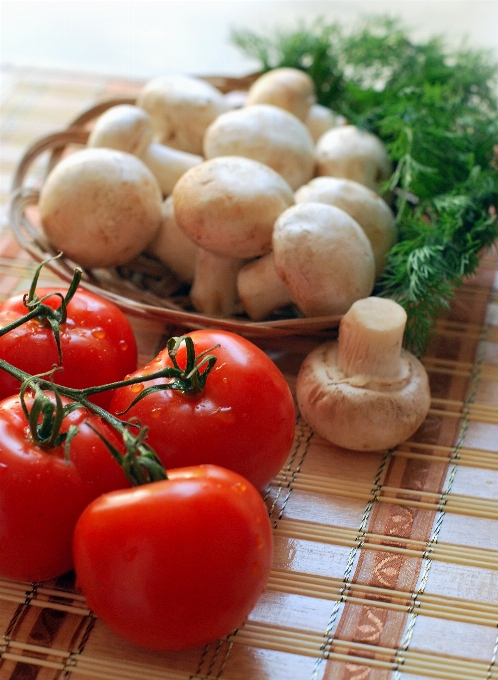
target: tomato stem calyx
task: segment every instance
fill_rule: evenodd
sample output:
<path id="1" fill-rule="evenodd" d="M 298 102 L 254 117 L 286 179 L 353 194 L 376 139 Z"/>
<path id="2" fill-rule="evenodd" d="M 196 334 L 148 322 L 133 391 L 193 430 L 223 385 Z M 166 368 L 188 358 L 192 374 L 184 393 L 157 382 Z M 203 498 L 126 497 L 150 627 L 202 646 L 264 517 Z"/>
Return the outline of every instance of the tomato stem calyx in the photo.
<path id="1" fill-rule="evenodd" d="M 74 401 L 64 406 L 56 389 L 51 390 L 55 399 L 55 403 L 46 395 L 35 381 L 39 376 L 34 376 L 22 383 L 20 391 L 20 400 L 23 411 L 27 420 L 32 441 L 39 447 L 49 449 L 65 444 L 65 460 L 69 463 L 69 445 L 71 440 L 77 433 L 77 428 L 73 426 L 69 427 L 67 432 L 61 432 L 61 427 L 65 416 L 80 405 Z M 30 411 L 27 406 L 25 396 L 29 388 L 34 394 L 34 399 Z"/>
<path id="2" fill-rule="evenodd" d="M 28 310 L 27 314 L 21 317 L 12 323 L 5 326 L 0 329 L 0 336 L 2 336 L 34 318 L 45 321 L 51 326 L 56 344 L 58 356 L 59 365 L 62 365 L 62 353 L 60 341 L 60 326 L 67 320 L 67 306 L 74 295 L 79 285 L 82 275 L 82 269 L 75 268 L 71 283 L 65 295 L 55 291 L 39 298 L 36 293 L 36 288 L 42 268 L 45 264 L 55 257 L 44 261 L 37 267 L 28 293 L 24 295 L 23 301 L 24 305 Z M 44 304 L 47 299 L 54 296 L 60 298 L 60 305 L 55 309 L 48 305 Z"/>
<path id="3" fill-rule="evenodd" d="M 145 440 L 147 436 L 147 427 L 140 427 L 138 433 L 134 434 L 126 426 L 122 431 L 122 436 L 126 451 L 124 455 L 100 433 L 92 426 L 92 425 L 88 424 L 100 438 L 107 447 L 114 458 L 122 468 L 125 475 L 133 486 L 138 486 L 156 481 L 167 479 L 167 472 L 154 450 L 147 444 Z"/>
<path id="4" fill-rule="evenodd" d="M 168 378 L 169 382 L 157 384 L 147 387 L 139 393 L 120 415 L 124 414 L 138 402 L 152 393 L 162 390 L 174 390 L 193 397 L 198 394 L 204 389 L 208 376 L 217 361 L 216 356 L 210 353 L 220 345 L 216 345 L 196 355 L 195 348 L 192 338 L 188 335 L 169 338 L 167 345 L 168 354 L 173 366 L 167 366 L 155 373 L 140 377 L 139 382 L 160 378 Z M 176 355 L 182 343 L 185 343 L 186 353 L 186 364 L 183 370 L 177 362 Z"/>

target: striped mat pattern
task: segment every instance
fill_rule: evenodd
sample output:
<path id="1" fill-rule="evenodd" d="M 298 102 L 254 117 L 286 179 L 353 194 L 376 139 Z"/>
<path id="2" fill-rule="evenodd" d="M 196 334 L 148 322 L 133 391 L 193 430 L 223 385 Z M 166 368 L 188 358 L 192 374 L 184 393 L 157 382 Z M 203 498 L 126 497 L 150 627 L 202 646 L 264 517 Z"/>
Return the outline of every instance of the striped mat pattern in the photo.
<path id="1" fill-rule="evenodd" d="M 274 529 L 275 559 L 268 586 L 245 625 L 226 638 L 203 648 L 175 654 L 155 654 L 126 645 L 96 620 L 75 588 L 71 573 L 51 583 L 35 584 L 0 580 L 0 679 L 5 680 L 56 680 L 101 678 L 108 680 L 381 680 L 498 680 L 498 285 L 496 253 L 484 255 L 478 275 L 464 284 L 446 317 L 439 321 L 435 341 L 423 359 L 431 380 L 432 407 L 419 432 L 394 451 L 364 454 L 342 451 L 321 439 L 298 417 L 294 447 L 286 464 L 267 491 L 266 501 Z M 2 138 L 0 264 L 0 298 L 26 288 L 35 267 L 9 233 L 6 215 L 10 179 L 23 149 L 37 137 L 63 128 L 81 110 L 101 97 L 135 93 L 139 85 L 109 78 L 6 68 L 2 69 Z M 131 317 L 138 339 L 141 362 L 151 358 L 175 330 Z M 288 345 L 275 358 L 292 387 L 303 349 Z M 48 273 L 43 283 L 54 281 Z"/>

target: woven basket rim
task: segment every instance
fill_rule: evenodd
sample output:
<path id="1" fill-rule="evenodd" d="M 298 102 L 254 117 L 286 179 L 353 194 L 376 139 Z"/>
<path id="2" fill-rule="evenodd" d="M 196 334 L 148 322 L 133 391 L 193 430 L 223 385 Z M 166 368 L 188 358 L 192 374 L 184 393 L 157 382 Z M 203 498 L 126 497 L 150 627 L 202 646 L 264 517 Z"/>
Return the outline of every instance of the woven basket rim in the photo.
<path id="1" fill-rule="evenodd" d="M 187 309 L 171 295 L 164 298 L 142 289 L 118 274 L 116 270 L 94 270 L 84 269 L 80 286 L 110 300 L 126 313 L 180 326 L 190 330 L 209 328 L 228 330 L 247 337 L 270 338 L 297 336 L 328 338 L 335 334 L 342 315 L 318 317 L 294 317 L 255 321 L 242 317 L 214 317 Z M 96 103 L 85 110 L 64 129 L 37 139 L 27 148 L 16 166 L 13 178 L 9 214 L 10 226 L 20 246 L 37 262 L 46 262 L 46 267 L 68 284 L 72 280 L 75 268 L 80 267 L 55 251 L 46 240 L 41 230 L 30 217 L 29 211 L 36 208 L 39 197 L 39 189 L 24 185 L 33 165 L 43 154 L 50 153 L 42 182 L 69 148 L 85 146 L 89 135 L 89 124 L 110 107 L 125 103 L 136 103 L 133 97 L 107 98 Z M 245 87 L 255 78 L 255 74 L 243 79 L 228 79 L 229 85 L 220 90 L 236 89 L 237 83 Z"/>

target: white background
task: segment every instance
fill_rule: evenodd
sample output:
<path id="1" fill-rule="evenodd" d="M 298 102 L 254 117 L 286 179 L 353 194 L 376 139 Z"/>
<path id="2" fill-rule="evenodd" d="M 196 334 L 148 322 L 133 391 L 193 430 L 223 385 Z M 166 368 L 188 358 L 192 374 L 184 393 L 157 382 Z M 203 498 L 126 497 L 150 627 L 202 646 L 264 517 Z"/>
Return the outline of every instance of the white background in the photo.
<path id="1" fill-rule="evenodd" d="M 68 0 L 44 1 L 2 0 L 0 7 L 1 39 L 0 58 L 1 64 L 36 66 L 145 79 L 162 74 L 177 72 L 204 75 L 242 75 L 252 71 L 259 65 L 245 58 L 230 40 L 231 29 L 247 27 L 259 31 L 270 31 L 276 27 L 296 27 L 299 21 L 309 22 L 320 16 L 349 26 L 365 15 L 382 13 L 401 18 L 417 40 L 443 34 L 451 44 L 458 43 L 465 38 L 470 46 L 492 49 L 498 59 L 498 0 L 290 0 L 231 0 L 121 1 L 117 0 L 75 1 Z"/>

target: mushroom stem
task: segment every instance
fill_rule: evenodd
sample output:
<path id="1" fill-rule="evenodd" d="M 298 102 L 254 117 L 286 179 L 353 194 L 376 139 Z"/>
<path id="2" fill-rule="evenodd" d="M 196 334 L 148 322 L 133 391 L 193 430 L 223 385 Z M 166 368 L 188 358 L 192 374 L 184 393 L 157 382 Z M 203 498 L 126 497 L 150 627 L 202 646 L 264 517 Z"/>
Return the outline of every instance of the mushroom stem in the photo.
<path id="1" fill-rule="evenodd" d="M 161 225 L 155 237 L 148 247 L 147 252 L 160 260 L 169 267 L 179 280 L 183 282 L 192 283 L 194 277 L 197 246 L 178 226 L 175 219 L 172 195 L 163 201 L 161 210 L 162 216 Z"/>
<path id="2" fill-rule="evenodd" d="M 359 376 L 374 378 L 388 381 L 399 380 L 406 376 L 407 367 L 406 362 L 401 359 L 402 340 L 407 318 L 405 310 L 393 300 L 375 297 L 368 297 L 354 303 L 341 321 L 338 345 L 337 364 L 346 377 Z"/>
<path id="3" fill-rule="evenodd" d="M 236 284 L 238 272 L 247 260 L 218 255 L 199 247 L 197 252 L 194 281 L 190 293 L 190 297 L 193 305 L 197 311 L 215 317 L 227 317 L 234 313 L 237 299 L 237 288 Z"/>
<path id="4" fill-rule="evenodd" d="M 152 141 L 153 135 L 152 124 L 148 113 L 137 106 L 124 104 L 111 107 L 99 117 L 89 135 L 88 147 L 105 147 L 122 151 L 135 155 L 140 158 L 155 176 L 163 194 L 167 196 L 172 192 L 174 186 L 178 180 L 187 170 L 203 161 L 203 157 L 163 145 Z"/>
<path id="5" fill-rule="evenodd" d="M 259 321 L 265 318 L 273 311 L 292 303 L 290 292 L 280 278 L 276 270 L 273 257 L 273 251 L 257 259 L 248 262 L 238 273 L 237 283 L 238 293 L 244 309 L 250 318 L 255 321 Z"/>
<path id="6" fill-rule="evenodd" d="M 143 161 L 155 175 L 163 194 L 167 195 L 171 194 L 174 186 L 180 177 L 188 170 L 203 161 L 203 157 L 179 150 L 152 141 L 139 156 Z"/>

